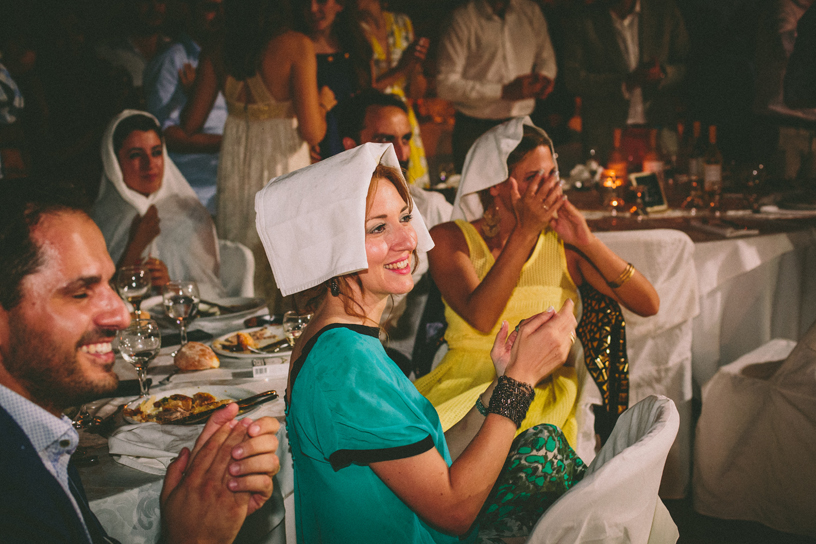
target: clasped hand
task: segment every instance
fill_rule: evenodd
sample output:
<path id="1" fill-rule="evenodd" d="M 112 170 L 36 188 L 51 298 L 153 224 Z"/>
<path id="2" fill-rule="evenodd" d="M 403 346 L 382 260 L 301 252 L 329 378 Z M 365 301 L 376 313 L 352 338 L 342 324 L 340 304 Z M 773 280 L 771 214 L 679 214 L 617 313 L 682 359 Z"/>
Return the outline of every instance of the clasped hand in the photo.
<path id="1" fill-rule="evenodd" d="M 273 488 L 272 478 L 280 468 L 275 452 L 278 445 L 276 435 L 279 425 L 276 419 L 267 417 L 254 422 L 248 418 L 239 421 L 234 419 L 238 411 L 237 404 L 232 404 L 212 415 L 191 452 L 185 447 L 168 468 L 161 496 L 163 541 L 168 543 L 219 542 L 232 542 L 246 517 L 261 507 L 271 496 Z"/>
<path id="2" fill-rule="evenodd" d="M 501 98 L 505 100 L 514 101 L 532 98 L 544 99 L 549 95 L 554 86 L 554 81 L 541 73 L 533 72 L 532 73 L 520 75 L 502 88 L 502 93 Z"/>
<path id="3" fill-rule="evenodd" d="M 504 321 L 496 337 L 491 353 L 497 376 L 506 375 L 518 381 L 534 385 L 546 378 L 565 363 L 572 345 L 572 335 L 577 323 L 573 314 L 574 304 L 569 298 L 557 313 L 553 308 L 524 320 L 517 329 L 510 332 L 508 323 Z"/>

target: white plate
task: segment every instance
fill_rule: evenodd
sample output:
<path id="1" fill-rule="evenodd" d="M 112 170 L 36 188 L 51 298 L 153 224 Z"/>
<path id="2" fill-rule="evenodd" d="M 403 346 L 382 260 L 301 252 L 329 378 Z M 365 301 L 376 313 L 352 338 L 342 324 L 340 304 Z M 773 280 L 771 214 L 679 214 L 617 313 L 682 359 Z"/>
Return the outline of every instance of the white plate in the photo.
<path id="1" fill-rule="evenodd" d="M 249 308 L 240 312 L 229 313 L 222 315 L 207 315 L 209 308 L 215 310 L 215 308 L 204 303 L 200 303 L 199 308 L 199 314 L 192 323 L 200 322 L 207 323 L 212 323 L 227 322 L 245 318 L 266 307 L 266 303 L 265 299 L 258 297 L 231 297 L 214 299 L 213 302 L 225 305 L 242 305 L 247 304 Z M 149 312 L 154 319 L 157 317 L 167 321 L 172 321 L 166 316 L 161 297 L 152 297 L 143 301 L 142 308 Z"/>
<path id="2" fill-rule="evenodd" d="M 258 327 L 240 330 L 222 336 L 213 340 L 212 345 L 213 351 L 222 356 L 229 357 L 247 359 L 251 359 L 273 357 L 279 357 L 291 351 L 291 348 L 287 347 L 276 353 L 257 353 L 246 351 L 239 352 L 231 351 L 222 348 L 222 344 L 229 338 L 240 332 L 251 333 L 262 330 L 268 331 L 268 337 L 256 341 L 259 348 L 278 341 L 284 340 L 285 336 L 281 325 L 273 324 L 262 327 Z"/>
<path id="3" fill-rule="evenodd" d="M 192 397 L 195 393 L 204 392 L 212 394 L 217 400 L 228 399 L 238 400 L 258 394 L 250 389 L 226 385 L 222 386 L 216 385 L 201 385 L 199 386 L 192 386 L 163 390 L 159 390 L 149 395 L 154 398 L 154 402 L 166 397 L 176 394 L 186 395 Z M 134 409 L 142 403 L 144 399 L 137 399 L 127 405 L 127 409 Z M 137 421 L 129 417 L 123 417 L 124 420 L 132 424 L 141 424 L 142 422 Z"/>

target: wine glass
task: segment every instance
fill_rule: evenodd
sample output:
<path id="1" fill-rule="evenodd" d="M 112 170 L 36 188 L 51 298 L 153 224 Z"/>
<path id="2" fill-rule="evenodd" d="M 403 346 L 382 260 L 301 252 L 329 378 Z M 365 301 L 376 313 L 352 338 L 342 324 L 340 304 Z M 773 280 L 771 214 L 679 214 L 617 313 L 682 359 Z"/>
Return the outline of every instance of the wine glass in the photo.
<path id="1" fill-rule="evenodd" d="M 283 315 L 282 325 L 286 338 L 292 347 L 294 346 L 296 341 L 301 335 L 313 314 L 300 314 L 295 311 L 288 311 Z"/>
<path id="2" fill-rule="evenodd" d="M 141 266 L 127 266 L 121 268 L 117 274 L 116 285 L 117 290 L 120 296 L 129 303 L 133 305 L 136 319 L 141 319 L 141 313 L 140 306 L 142 300 L 149 291 L 151 287 L 151 277 L 148 269 Z"/>
<path id="3" fill-rule="evenodd" d="M 149 383 L 146 383 L 146 373 L 148 365 L 159 353 L 161 346 L 161 337 L 158 324 L 154 320 L 148 319 L 144 320 L 136 319 L 126 328 L 119 331 L 117 335 L 119 350 L 125 360 L 136 368 L 140 389 L 140 397 L 147 397 L 149 390 Z"/>
<path id="4" fill-rule="evenodd" d="M 198 287 L 195 281 L 171 281 L 164 286 L 162 291 L 164 308 L 167 316 L 176 321 L 179 326 L 180 332 L 180 346 L 184 346 L 187 342 L 186 326 L 196 318 L 200 299 Z"/>

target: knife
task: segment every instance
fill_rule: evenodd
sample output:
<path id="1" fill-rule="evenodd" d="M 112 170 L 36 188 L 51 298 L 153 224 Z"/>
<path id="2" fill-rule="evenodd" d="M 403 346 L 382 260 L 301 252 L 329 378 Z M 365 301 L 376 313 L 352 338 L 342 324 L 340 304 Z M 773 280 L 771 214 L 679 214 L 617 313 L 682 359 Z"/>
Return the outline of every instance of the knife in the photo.
<path id="1" fill-rule="evenodd" d="M 244 399 L 234 401 L 239 407 L 239 414 L 244 413 L 261 404 L 277 399 L 279 394 L 274 390 L 270 390 Z M 224 405 L 210 409 L 175 420 L 167 422 L 167 424 L 176 425 L 186 425 L 195 424 L 203 422 L 207 419 L 215 412 L 229 405 L 224 403 Z"/>

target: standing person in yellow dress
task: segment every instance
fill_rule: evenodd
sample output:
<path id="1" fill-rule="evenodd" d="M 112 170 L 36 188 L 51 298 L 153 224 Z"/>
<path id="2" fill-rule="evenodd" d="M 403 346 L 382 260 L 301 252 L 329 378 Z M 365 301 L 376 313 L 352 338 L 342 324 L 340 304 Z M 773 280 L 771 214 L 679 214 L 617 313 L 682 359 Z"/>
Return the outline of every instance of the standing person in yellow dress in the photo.
<path id="1" fill-rule="evenodd" d="M 407 15 L 384 10 L 381 0 L 357 0 L 360 23 L 372 47 L 374 76 L 373 87 L 383 92 L 397 95 L 407 103 L 409 120 L 413 134 L 410 145 L 410 158 L 407 178 L 409 183 L 425 188 L 430 181 L 425 153 L 421 138 L 419 125 L 412 107 L 411 100 L 424 97 L 427 83 L 422 73 L 421 63 L 425 60 L 429 45 L 428 39 L 423 37 L 415 38 L 412 21 Z"/>
<path id="2" fill-rule="evenodd" d="M 430 232 L 436 245 L 428 254 L 430 271 L 442 295 L 448 327 L 445 336 L 449 350 L 437 368 L 415 382 L 416 388 L 434 404 L 446 429 L 461 419 L 496 374 L 487 356 L 493 338 L 506 321 L 513 328 L 521 320 L 551 307 L 559 308 L 569 298 L 578 305 L 578 288 L 584 281 L 640 316 L 656 314 L 660 298 L 648 280 L 604 245 L 589 229 L 584 218 L 562 193 L 551 141 L 544 131 L 534 126 L 528 117 L 515 118 L 492 129 L 479 138 L 468 153 L 453 211 L 454 221 L 438 225 Z M 575 368 L 563 366 L 538 385 L 535 400 L 518 432 L 540 423 L 549 423 L 560 427 L 571 444 L 575 444 L 577 429 L 574 411 L 578 390 Z"/>

